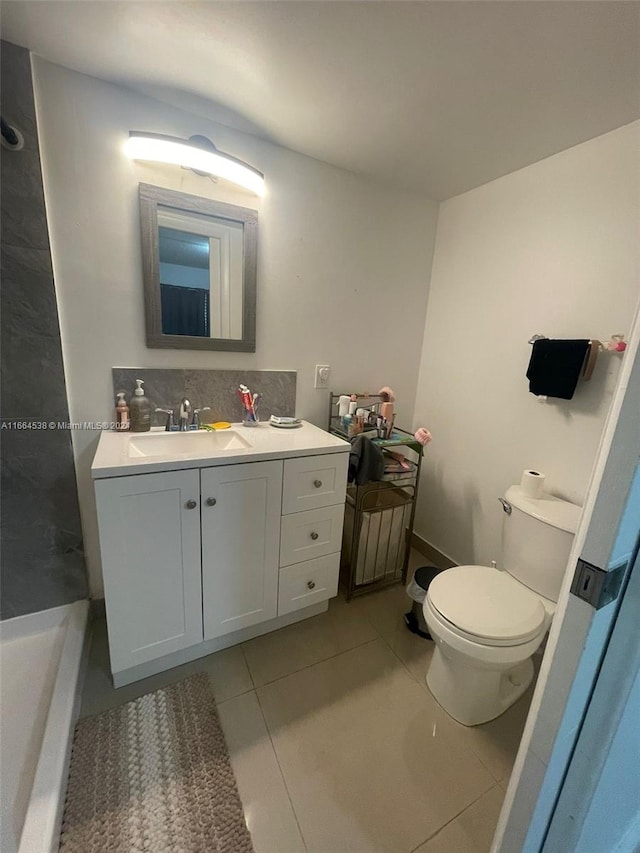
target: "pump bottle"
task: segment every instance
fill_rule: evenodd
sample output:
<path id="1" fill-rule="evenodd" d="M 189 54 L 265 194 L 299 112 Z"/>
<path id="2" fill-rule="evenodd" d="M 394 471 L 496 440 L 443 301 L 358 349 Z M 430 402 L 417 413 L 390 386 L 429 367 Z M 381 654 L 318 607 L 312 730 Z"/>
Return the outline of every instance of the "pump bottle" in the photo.
<path id="1" fill-rule="evenodd" d="M 116 431 L 128 431 L 130 426 L 129 413 L 129 408 L 125 400 L 125 392 L 119 392 L 117 395 L 118 399 L 116 407 Z"/>
<path id="2" fill-rule="evenodd" d="M 143 380 L 136 380 L 137 386 L 132 397 L 129 405 L 130 413 L 130 429 L 134 432 L 145 432 L 150 430 L 151 426 L 151 412 L 152 406 L 148 398 L 144 396 L 144 389 L 142 388 Z"/>

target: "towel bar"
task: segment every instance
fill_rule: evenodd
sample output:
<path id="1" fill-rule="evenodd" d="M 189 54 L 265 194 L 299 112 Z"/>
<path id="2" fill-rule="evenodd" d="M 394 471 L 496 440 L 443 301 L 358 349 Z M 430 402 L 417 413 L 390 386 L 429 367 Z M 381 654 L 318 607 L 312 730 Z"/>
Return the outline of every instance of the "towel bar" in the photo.
<path id="1" fill-rule="evenodd" d="M 606 343 L 602 343 L 600 340 L 592 339 L 592 343 L 596 343 L 600 352 L 623 352 L 626 348 L 627 344 L 622 333 L 617 335 L 612 335 L 610 340 Z M 534 334 L 527 342 L 532 345 L 538 340 L 547 339 L 548 336 L 538 334 Z"/>

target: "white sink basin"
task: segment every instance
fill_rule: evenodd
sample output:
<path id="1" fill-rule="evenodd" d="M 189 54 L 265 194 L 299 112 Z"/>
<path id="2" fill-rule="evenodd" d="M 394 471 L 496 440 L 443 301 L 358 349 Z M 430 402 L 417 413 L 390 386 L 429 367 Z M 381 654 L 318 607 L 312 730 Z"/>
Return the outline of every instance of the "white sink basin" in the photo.
<path id="1" fill-rule="evenodd" d="M 234 429 L 228 429 L 214 432 L 205 431 L 162 433 L 146 433 L 130 438 L 128 445 L 128 454 L 130 458 L 180 458 L 197 455 L 217 454 L 222 451 L 250 449 L 252 445 Z"/>
<path id="2" fill-rule="evenodd" d="M 166 432 L 161 428 L 154 428 L 148 433 L 119 432 L 105 429 L 101 434 L 91 468 L 92 477 L 96 479 L 206 467 L 238 464 L 247 462 L 320 455 L 351 450 L 349 443 L 305 422 L 296 430 L 278 429 L 263 421 L 250 430 L 239 423 L 232 424 L 231 428 L 214 432 L 203 430 L 188 432 Z"/>

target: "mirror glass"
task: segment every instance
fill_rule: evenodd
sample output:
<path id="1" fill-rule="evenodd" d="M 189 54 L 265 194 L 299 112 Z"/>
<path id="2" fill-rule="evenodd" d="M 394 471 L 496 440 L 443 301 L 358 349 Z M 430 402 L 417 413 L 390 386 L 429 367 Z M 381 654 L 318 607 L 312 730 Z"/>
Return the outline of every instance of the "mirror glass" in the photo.
<path id="1" fill-rule="evenodd" d="M 140 186 L 148 346 L 255 351 L 255 282 L 257 214 L 253 211 L 147 185 Z"/>

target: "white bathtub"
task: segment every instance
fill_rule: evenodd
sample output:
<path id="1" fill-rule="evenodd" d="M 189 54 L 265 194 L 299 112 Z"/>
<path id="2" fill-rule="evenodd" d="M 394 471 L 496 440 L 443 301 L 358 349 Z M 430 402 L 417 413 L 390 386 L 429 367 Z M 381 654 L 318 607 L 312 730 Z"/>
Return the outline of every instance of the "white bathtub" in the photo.
<path id="1" fill-rule="evenodd" d="M 64 802 L 73 732 L 78 713 L 84 643 L 87 623 L 88 601 L 79 602 L 0 622 L 0 771 L 1 775 L 0 850 L 4 853 L 51 853 L 58 850 L 60 824 Z"/>

